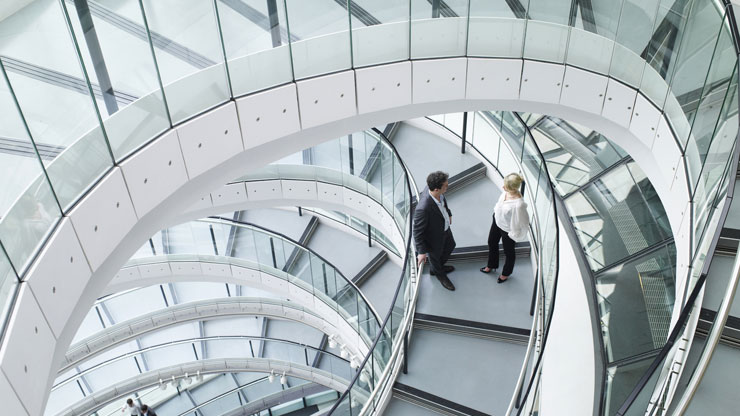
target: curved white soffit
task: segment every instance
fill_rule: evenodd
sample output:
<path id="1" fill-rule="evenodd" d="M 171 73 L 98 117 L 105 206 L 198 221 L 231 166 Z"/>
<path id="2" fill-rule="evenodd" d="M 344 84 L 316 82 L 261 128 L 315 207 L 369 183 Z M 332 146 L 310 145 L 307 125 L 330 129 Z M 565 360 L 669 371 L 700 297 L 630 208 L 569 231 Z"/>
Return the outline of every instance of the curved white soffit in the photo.
<path id="1" fill-rule="evenodd" d="M 397 228 L 394 218 L 377 202 L 371 198 L 347 187 L 312 180 L 290 180 L 274 179 L 233 183 L 221 187 L 200 197 L 198 201 L 184 212 L 174 216 L 168 221 L 169 226 L 228 212 L 263 208 L 292 207 L 313 207 L 331 211 L 339 211 L 353 216 L 375 227 L 391 240 L 400 253 L 406 250 L 402 231 Z M 303 198 L 302 195 L 312 195 L 314 198 Z"/>
<path id="2" fill-rule="evenodd" d="M 64 219 L 28 273 L 28 285 L 22 285 L 0 354 L 0 393 L 10 409 L 25 414 L 18 401 L 34 416 L 41 413 L 56 370 L 52 364 L 60 362 L 77 328 L 97 296 L 129 257 L 172 216 L 176 215 L 200 196 L 245 172 L 324 141 L 384 123 L 434 114 L 493 109 L 537 112 L 571 120 L 604 134 L 628 152 L 647 174 L 665 207 L 676 238 L 680 274 L 688 257 L 688 195 L 681 153 L 661 112 L 635 90 L 606 77 L 563 65 L 514 59 L 454 58 L 398 63 L 336 73 L 278 87 L 228 103 L 167 132 L 112 170 Z"/>
<path id="3" fill-rule="evenodd" d="M 193 375 L 199 371 L 202 375 L 223 373 L 248 372 L 269 373 L 273 370 L 277 373 L 301 379 L 325 386 L 336 391 L 344 391 L 349 386 L 350 381 L 323 370 L 295 363 L 278 360 L 261 358 L 221 358 L 195 361 L 176 365 L 148 372 L 131 378 L 115 386 L 94 393 L 57 414 L 61 416 L 74 416 L 89 414 L 95 410 L 123 397 L 146 388 L 158 385 L 160 380 L 170 380 L 173 376 L 180 379 L 186 373 Z"/>
<path id="4" fill-rule="evenodd" d="M 272 299 L 266 300 L 260 298 L 237 297 L 233 298 L 212 299 L 186 303 L 159 310 L 116 324 L 94 334 L 70 346 L 58 371 L 60 374 L 106 351 L 149 333 L 176 325 L 194 321 L 205 321 L 244 316 L 260 316 L 275 319 L 295 321 L 311 327 L 328 335 L 338 335 L 337 329 L 324 318 L 305 311 L 293 302 Z M 342 339 L 341 343 L 349 344 Z M 357 355 L 357 350 L 351 352 Z"/>
<path id="5" fill-rule="evenodd" d="M 295 282 L 304 283 L 296 277 L 294 282 L 290 282 L 268 273 L 234 264 L 224 263 L 213 263 L 205 261 L 173 262 L 164 261 L 156 263 L 128 267 L 121 270 L 114 278 L 110 286 L 105 290 L 114 293 L 162 283 L 185 282 L 206 282 L 228 283 L 246 286 L 270 292 L 285 297 L 297 305 L 314 312 L 337 330 L 337 335 L 347 342 L 353 353 L 363 358 L 370 348 L 355 329 L 340 314 L 319 298 Z"/>

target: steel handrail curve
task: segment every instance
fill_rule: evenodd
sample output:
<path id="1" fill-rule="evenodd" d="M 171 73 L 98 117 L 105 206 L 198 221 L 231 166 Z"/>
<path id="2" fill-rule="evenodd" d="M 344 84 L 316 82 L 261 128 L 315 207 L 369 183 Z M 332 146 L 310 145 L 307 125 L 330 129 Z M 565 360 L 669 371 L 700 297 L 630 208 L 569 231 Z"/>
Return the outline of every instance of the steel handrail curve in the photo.
<path id="1" fill-rule="evenodd" d="M 54 385 L 51 390 L 52 392 L 63 386 L 107 365 L 147 352 L 164 348 L 171 346 L 191 343 L 224 340 L 239 340 L 250 341 L 254 340 L 264 342 L 274 342 L 292 345 L 312 350 L 318 353 L 324 353 L 339 359 L 349 364 L 349 361 L 333 353 L 305 344 L 290 340 L 275 338 L 255 336 L 229 335 L 217 336 L 197 337 L 184 339 L 157 344 L 125 353 L 109 359 L 90 367 L 59 382 Z M 265 358 L 263 357 L 250 357 L 253 358 Z"/>
<path id="2" fill-rule="evenodd" d="M 90 345 L 100 340 L 108 338 L 127 328 L 130 330 L 131 326 L 135 326 L 143 322 L 149 322 L 164 313 L 178 313 L 178 311 L 187 310 L 197 306 L 203 307 L 233 304 L 265 304 L 286 307 L 286 303 L 268 298 L 247 297 L 239 296 L 240 297 L 217 298 L 200 301 L 188 302 L 177 304 L 173 306 L 129 319 L 110 326 L 98 332 L 71 345 L 65 355 L 65 362 L 57 373 L 61 373 L 69 369 L 71 364 L 68 360 L 69 353 L 75 353 L 80 350 L 88 352 L 82 359 L 76 359 L 71 363 L 78 364 L 98 355 L 116 345 L 121 344 L 121 339 L 117 337 L 112 345 L 108 345 L 101 349 L 90 352 Z M 315 317 L 320 319 L 321 317 L 309 309 L 298 305 L 290 304 L 292 309 Z M 174 322 L 167 322 L 166 326 L 175 325 L 184 321 L 176 321 Z M 193 320 L 201 319 L 202 315 L 198 315 L 194 317 L 188 319 Z M 137 334 L 131 337 L 136 337 L 141 336 Z"/>
<path id="3" fill-rule="evenodd" d="M 303 249 L 312 254 L 334 269 L 336 274 L 340 275 L 347 283 L 346 288 L 350 286 L 354 288 L 357 293 L 363 300 L 369 308 L 375 318 L 378 325 L 380 325 L 380 319 L 372 304 L 368 301 L 364 295 L 351 279 L 347 279 L 333 264 L 329 262 L 317 253 L 305 247 L 298 242 L 281 233 L 273 231 L 252 223 L 242 221 L 231 218 L 216 216 L 210 216 L 208 219 L 219 221 L 197 220 L 195 222 L 214 223 L 229 223 L 236 226 L 248 227 L 252 227 L 286 240 L 299 248 Z M 229 258 L 234 256 L 225 256 Z"/>
<path id="4" fill-rule="evenodd" d="M 414 254 L 415 261 L 415 251 L 411 243 L 412 239 L 411 229 L 412 225 L 411 221 L 413 204 L 411 202 L 413 196 L 418 194 L 416 187 L 411 178 L 410 172 L 408 168 L 395 147 L 385 136 L 379 129 L 373 127 L 373 129 L 391 149 L 397 157 L 404 171 L 407 189 L 409 196 L 409 209 L 406 227 L 408 231 L 406 245 L 406 252 L 404 259 L 399 281 L 394 294 L 389 310 L 384 319 L 378 334 L 369 349 L 368 354 L 364 357 L 348 387 L 326 414 L 330 415 L 334 414 L 338 407 L 347 397 L 360 378 L 363 369 L 375 350 L 393 313 L 393 309 L 399 295 L 403 282 L 403 277 L 406 273 L 409 262 L 409 255 Z M 378 389 L 382 387 L 381 383 L 377 383 L 368 399 L 366 404 L 371 403 L 374 395 Z M 388 360 L 384 374 L 392 367 L 395 358 L 392 353 Z M 403 332 L 403 337 L 406 337 L 407 328 L 403 328 L 402 332 L 399 326 L 399 333 Z M 419 273 L 420 268 L 418 266 L 413 272 Z M 412 193 L 412 183 L 416 192 Z M 392 330 L 390 331 L 391 339 L 393 339 Z"/>

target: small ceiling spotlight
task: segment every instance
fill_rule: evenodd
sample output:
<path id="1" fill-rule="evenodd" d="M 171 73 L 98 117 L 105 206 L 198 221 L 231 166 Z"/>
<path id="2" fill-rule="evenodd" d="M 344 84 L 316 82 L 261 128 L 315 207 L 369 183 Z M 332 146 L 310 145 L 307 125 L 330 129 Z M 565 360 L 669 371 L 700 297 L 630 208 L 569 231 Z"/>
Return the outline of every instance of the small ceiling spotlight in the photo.
<path id="1" fill-rule="evenodd" d="M 271 372 L 269 376 L 268 377 L 268 381 L 271 383 L 273 383 L 275 379 L 275 377 L 274 370 L 271 370 Z"/>
<path id="2" fill-rule="evenodd" d="M 369 384 L 369 376 L 367 371 L 362 371 L 359 378 L 362 383 Z"/>
<path id="3" fill-rule="evenodd" d="M 328 339 L 329 341 L 329 347 L 332 348 L 336 348 L 337 346 L 336 335 L 332 334 L 333 335 L 330 335 Z"/>
<path id="4" fill-rule="evenodd" d="M 191 385 L 193 380 L 192 381 L 192 377 L 186 372 L 183 380 L 184 380 L 185 385 Z"/>
<path id="5" fill-rule="evenodd" d="M 346 348 L 346 346 L 345 344 L 341 344 L 340 349 L 341 349 L 340 354 L 342 358 L 347 359 L 349 356 L 349 352 Z"/>
<path id="6" fill-rule="evenodd" d="M 281 386 L 282 385 L 287 385 L 287 378 L 284 371 L 280 379 Z"/>
<path id="7" fill-rule="evenodd" d="M 167 386 L 165 382 L 161 379 L 159 379 L 159 387 L 161 390 L 165 390 Z"/>
<path id="8" fill-rule="evenodd" d="M 350 359 L 350 366 L 352 369 L 356 369 L 358 368 L 360 363 L 359 362 L 353 354 Z"/>
<path id="9" fill-rule="evenodd" d="M 203 380 L 203 376 L 200 372 L 199 369 L 196 374 L 196 381 L 200 381 L 199 382 Z"/>
<path id="10" fill-rule="evenodd" d="M 178 385 L 178 379 L 177 381 L 174 375 L 171 378 L 171 383 L 172 387 L 177 387 Z"/>

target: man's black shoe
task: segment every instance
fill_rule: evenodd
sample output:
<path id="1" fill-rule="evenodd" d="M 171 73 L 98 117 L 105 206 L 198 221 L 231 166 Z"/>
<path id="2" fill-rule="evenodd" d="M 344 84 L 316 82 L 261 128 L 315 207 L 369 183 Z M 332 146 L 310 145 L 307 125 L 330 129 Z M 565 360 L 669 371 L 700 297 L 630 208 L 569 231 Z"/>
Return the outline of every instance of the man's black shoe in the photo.
<path id="1" fill-rule="evenodd" d="M 443 277 L 439 277 L 438 279 L 444 288 L 445 288 L 451 291 L 455 291 L 455 287 L 451 281 L 445 276 Z"/>

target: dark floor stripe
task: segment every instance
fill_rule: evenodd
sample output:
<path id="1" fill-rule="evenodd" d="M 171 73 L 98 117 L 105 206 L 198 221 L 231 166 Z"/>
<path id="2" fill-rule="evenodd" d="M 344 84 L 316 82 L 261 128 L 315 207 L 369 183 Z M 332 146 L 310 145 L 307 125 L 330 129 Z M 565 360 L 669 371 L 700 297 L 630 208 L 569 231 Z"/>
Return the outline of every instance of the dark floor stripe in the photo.
<path id="1" fill-rule="evenodd" d="M 397 382 L 394 385 L 394 390 L 396 390 L 411 396 L 417 397 L 429 402 L 433 403 L 443 408 L 451 409 L 457 412 L 473 416 L 489 416 L 487 414 L 452 401 L 440 397 L 419 389 Z"/>
<path id="2" fill-rule="evenodd" d="M 479 329 L 513 334 L 526 336 L 530 336 L 530 329 L 519 328 L 482 322 L 466 320 L 456 318 L 419 313 L 417 312 L 414 317 L 415 320 L 421 320 L 431 322 L 436 322 L 444 324 L 452 325 L 474 329 Z"/>

